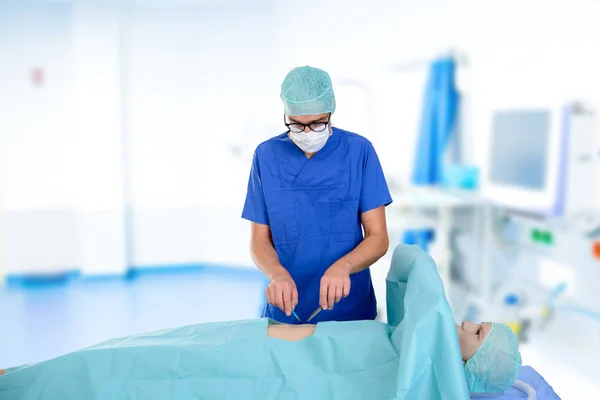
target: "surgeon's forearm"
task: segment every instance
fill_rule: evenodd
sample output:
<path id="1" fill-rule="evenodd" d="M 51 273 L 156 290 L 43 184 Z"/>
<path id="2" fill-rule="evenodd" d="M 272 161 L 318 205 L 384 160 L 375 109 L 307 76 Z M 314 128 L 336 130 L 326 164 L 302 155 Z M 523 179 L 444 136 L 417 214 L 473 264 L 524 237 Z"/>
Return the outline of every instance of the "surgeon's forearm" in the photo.
<path id="1" fill-rule="evenodd" d="M 1 369 L 0 371 L 0 375 L 3 375 L 4 374 L 6 370 L 5 369 Z"/>
<path id="2" fill-rule="evenodd" d="M 352 251 L 337 261 L 335 264 L 347 270 L 351 274 L 357 273 L 369 267 L 386 254 L 389 246 L 389 239 L 387 233 L 369 235 Z"/>
<path id="3" fill-rule="evenodd" d="M 281 264 L 277 254 L 271 241 L 262 238 L 252 239 L 251 246 L 251 256 L 254 263 L 265 275 L 269 280 L 273 280 L 274 277 L 282 273 L 287 273 L 287 271 Z"/>

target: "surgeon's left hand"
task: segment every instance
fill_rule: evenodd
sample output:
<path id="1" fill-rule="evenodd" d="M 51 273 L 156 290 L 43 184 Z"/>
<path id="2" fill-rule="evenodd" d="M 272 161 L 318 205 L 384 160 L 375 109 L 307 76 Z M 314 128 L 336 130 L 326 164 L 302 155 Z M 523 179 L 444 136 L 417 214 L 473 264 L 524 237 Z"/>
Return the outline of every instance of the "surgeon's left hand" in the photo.
<path id="1" fill-rule="evenodd" d="M 349 296 L 351 283 L 348 269 L 338 264 L 333 264 L 325 273 L 321 279 L 320 298 L 320 305 L 323 310 L 331 310 L 337 302 L 338 303 L 343 298 Z"/>

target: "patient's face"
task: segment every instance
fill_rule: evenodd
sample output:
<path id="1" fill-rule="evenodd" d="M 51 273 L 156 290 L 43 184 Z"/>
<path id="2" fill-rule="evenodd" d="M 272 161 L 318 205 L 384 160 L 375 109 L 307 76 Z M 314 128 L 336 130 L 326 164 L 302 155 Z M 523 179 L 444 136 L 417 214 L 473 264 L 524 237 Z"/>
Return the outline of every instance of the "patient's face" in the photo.
<path id="1" fill-rule="evenodd" d="M 457 331 L 462 358 L 464 362 L 470 359 L 481 346 L 488 333 L 489 333 L 492 326 L 492 322 L 483 322 L 479 324 L 475 324 L 467 321 L 463 321 L 462 325 L 457 325 Z"/>

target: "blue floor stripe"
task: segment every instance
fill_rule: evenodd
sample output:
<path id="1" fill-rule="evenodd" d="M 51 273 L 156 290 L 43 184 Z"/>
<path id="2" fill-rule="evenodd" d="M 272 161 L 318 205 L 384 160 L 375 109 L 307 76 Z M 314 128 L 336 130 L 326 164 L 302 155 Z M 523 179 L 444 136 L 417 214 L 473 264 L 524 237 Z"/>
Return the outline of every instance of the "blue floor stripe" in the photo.
<path id="1" fill-rule="evenodd" d="M 134 266 L 124 275 L 120 274 L 98 275 L 84 275 L 78 270 L 73 270 L 48 274 L 8 274 L 6 277 L 6 288 L 20 288 L 64 285 L 76 281 L 98 281 L 127 280 L 136 279 L 142 276 L 159 275 L 176 275 L 202 272 L 219 275 L 227 275 L 267 281 L 263 274 L 256 268 L 251 268 L 227 265 L 208 264 L 196 263 L 189 263 L 187 264 L 179 264 L 144 266 Z"/>
<path id="2" fill-rule="evenodd" d="M 63 285 L 82 276 L 78 270 L 71 270 L 69 271 L 60 272 L 49 274 L 8 274 L 5 281 L 7 287 L 21 287 L 19 288 L 29 287 L 48 286 Z"/>

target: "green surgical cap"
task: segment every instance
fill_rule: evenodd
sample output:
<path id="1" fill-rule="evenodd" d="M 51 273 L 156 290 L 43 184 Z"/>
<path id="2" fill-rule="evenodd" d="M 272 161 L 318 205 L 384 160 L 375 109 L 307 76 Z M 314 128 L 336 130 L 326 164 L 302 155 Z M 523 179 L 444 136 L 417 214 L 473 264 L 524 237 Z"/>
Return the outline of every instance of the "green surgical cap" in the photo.
<path id="1" fill-rule="evenodd" d="M 308 66 L 295 68 L 288 73 L 281 86 L 281 98 L 284 104 L 284 113 L 291 116 L 314 115 L 335 112 L 336 104 L 331 80 L 328 73 L 320 69 Z"/>
<path id="2" fill-rule="evenodd" d="M 511 387 L 517 378 L 522 362 L 518 348 L 516 338 L 513 332 L 508 326 L 501 324 L 493 323 L 492 327 L 480 348 L 466 363 L 464 368 L 467 381 L 470 392 L 475 393 L 500 393 Z"/>

